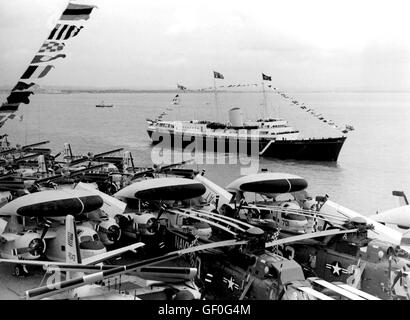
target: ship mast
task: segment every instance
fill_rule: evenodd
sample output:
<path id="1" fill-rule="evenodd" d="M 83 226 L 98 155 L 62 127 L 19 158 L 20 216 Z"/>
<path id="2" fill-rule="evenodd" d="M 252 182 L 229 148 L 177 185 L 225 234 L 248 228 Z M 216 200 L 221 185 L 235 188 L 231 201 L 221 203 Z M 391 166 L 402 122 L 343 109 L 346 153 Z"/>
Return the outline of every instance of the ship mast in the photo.
<path id="1" fill-rule="evenodd" d="M 214 76 L 214 91 L 215 103 L 216 113 L 217 119 L 220 119 L 219 109 L 217 96 L 216 79 Z"/>
<path id="2" fill-rule="evenodd" d="M 272 80 L 271 76 L 268 76 L 263 73 L 262 74 L 262 83 L 263 101 L 263 105 L 264 109 L 263 112 L 264 114 L 262 118 L 268 118 L 267 103 L 267 98 L 265 89 L 264 84 L 265 81 L 270 81 Z"/>
<path id="3" fill-rule="evenodd" d="M 266 92 L 264 86 L 264 82 L 262 79 L 262 84 L 263 100 L 263 113 L 262 118 L 264 119 L 268 118 L 267 111 L 267 101 Z"/>
<path id="4" fill-rule="evenodd" d="M 220 72 L 213 71 L 214 85 L 215 102 L 215 106 L 217 115 L 217 119 L 220 119 L 219 109 L 218 102 L 217 94 L 216 83 L 216 79 L 224 79 L 224 78 L 223 74 L 219 73 Z"/>

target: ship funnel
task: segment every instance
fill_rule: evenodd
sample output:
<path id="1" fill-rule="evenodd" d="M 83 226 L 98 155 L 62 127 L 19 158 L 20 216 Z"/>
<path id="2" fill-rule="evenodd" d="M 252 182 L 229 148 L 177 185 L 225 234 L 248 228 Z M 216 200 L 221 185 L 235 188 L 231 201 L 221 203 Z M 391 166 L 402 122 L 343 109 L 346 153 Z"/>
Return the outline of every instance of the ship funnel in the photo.
<path id="1" fill-rule="evenodd" d="M 229 110 L 229 121 L 233 127 L 243 127 L 243 115 L 240 108 L 233 108 Z"/>

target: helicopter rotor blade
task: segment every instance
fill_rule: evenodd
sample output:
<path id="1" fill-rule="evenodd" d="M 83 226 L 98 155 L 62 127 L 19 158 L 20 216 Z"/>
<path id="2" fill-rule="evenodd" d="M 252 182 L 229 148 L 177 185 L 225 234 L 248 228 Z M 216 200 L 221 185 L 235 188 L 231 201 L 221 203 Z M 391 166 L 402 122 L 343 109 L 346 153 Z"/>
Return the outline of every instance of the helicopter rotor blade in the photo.
<path id="1" fill-rule="evenodd" d="M 265 246 L 267 248 L 283 244 L 310 239 L 314 238 L 327 236 L 332 235 L 342 234 L 353 233 L 358 231 L 358 229 L 340 230 L 342 229 L 331 229 L 329 230 L 328 230 L 317 232 L 308 233 L 296 236 L 292 236 L 269 242 L 266 243 Z"/>
<path id="2" fill-rule="evenodd" d="M 92 160 L 99 159 L 97 158 L 103 157 L 110 154 L 122 151 L 123 149 L 124 148 L 119 148 L 117 149 L 116 149 L 100 153 L 95 155 L 91 157 Z"/>
<path id="3" fill-rule="evenodd" d="M 71 178 L 82 174 L 86 172 L 100 168 L 105 166 L 108 164 L 101 164 L 99 165 L 93 166 L 77 170 L 73 172 L 71 172 L 66 176 L 65 176 L 62 174 L 61 173 L 54 176 L 53 176 L 42 178 L 35 180 L 35 183 L 39 184 L 47 182 L 51 182 L 51 181 L 63 178 Z"/>
<path id="4" fill-rule="evenodd" d="M 245 244 L 249 241 L 226 240 L 226 241 L 215 242 L 197 246 L 190 247 L 185 249 L 174 251 L 158 257 L 156 257 L 111 269 L 80 277 L 60 282 L 51 287 L 49 285 L 26 291 L 24 296 L 28 299 L 40 299 L 65 291 L 77 288 L 87 284 L 91 284 L 109 277 L 117 276 L 134 271 L 137 271 L 143 267 L 154 264 L 171 260 L 186 254 L 210 249 L 220 247 L 239 245 Z"/>

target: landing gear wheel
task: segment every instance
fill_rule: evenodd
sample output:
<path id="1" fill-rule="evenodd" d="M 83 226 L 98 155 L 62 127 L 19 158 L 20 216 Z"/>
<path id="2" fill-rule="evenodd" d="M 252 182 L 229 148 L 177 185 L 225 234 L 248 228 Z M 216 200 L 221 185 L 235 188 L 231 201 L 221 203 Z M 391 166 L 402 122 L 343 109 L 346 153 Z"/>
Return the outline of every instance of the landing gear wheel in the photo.
<path id="1" fill-rule="evenodd" d="M 27 276 L 29 273 L 25 266 L 24 265 L 16 264 L 13 269 L 14 273 L 12 274 L 16 277 Z"/>

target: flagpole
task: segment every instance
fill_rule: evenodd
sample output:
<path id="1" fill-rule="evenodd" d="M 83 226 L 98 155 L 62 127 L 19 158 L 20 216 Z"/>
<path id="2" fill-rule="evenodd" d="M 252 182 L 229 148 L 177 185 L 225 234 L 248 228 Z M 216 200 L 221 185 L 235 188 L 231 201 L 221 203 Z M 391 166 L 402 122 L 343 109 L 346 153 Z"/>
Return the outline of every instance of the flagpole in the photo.
<path id="1" fill-rule="evenodd" d="M 264 86 L 264 81 L 262 81 L 262 88 L 264 100 L 264 114 L 262 118 L 266 118 L 267 116 L 267 103 L 266 94 Z"/>
<path id="2" fill-rule="evenodd" d="M 221 118 L 219 116 L 219 110 L 217 96 L 216 82 L 215 75 L 214 78 L 214 88 L 215 100 L 215 104 L 217 116 L 217 119 Z"/>

